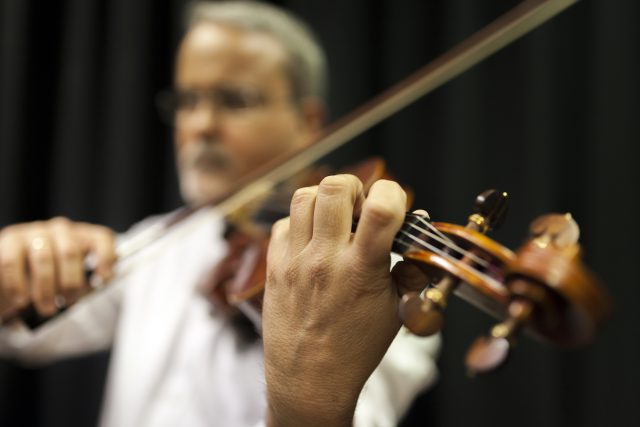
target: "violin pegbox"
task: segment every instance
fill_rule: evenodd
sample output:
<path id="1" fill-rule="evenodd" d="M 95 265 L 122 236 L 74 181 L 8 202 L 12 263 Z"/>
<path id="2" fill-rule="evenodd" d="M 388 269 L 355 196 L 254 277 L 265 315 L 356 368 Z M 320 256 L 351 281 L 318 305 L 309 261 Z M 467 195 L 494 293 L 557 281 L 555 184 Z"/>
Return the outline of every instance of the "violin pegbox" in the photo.
<path id="1" fill-rule="evenodd" d="M 465 227 L 441 223 L 432 223 L 423 218 L 410 215 L 396 240 L 394 251 L 403 254 L 406 260 L 412 261 L 422 269 L 430 279 L 430 285 L 421 293 L 414 292 L 404 295 L 399 308 L 400 317 L 404 325 L 412 332 L 421 336 L 432 335 L 440 331 L 444 323 L 443 314 L 450 296 L 464 282 L 477 282 L 473 277 L 478 270 L 497 272 L 511 255 L 510 251 L 503 251 L 495 245 L 485 244 L 482 233 L 499 226 L 504 220 L 507 210 L 508 194 L 497 190 L 487 190 L 476 197 L 474 211 Z M 494 304 L 490 298 L 482 298 L 482 303 Z M 496 291 L 502 285 L 494 284 L 494 290 L 488 290 L 489 294 Z M 472 238 L 466 238 L 470 233 Z"/>

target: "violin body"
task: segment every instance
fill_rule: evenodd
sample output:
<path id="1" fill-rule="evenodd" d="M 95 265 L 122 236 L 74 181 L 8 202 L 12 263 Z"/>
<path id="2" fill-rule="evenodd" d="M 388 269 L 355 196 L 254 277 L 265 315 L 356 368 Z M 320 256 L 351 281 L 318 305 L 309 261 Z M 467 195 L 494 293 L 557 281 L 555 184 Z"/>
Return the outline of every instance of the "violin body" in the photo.
<path id="1" fill-rule="evenodd" d="M 221 262 L 213 269 L 205 291 L 211 301 L 217 306 L 227 310 L 237 307 L 254 320 L 258 318 L 262 305 L 262 300 L 266 277 L 266 259 L 270 227 L 279 219 L 288 216 L 290 201 L 295 189 L 305 186 L 317 185 L 323 177 L 331 174 L 327 167 L 318 167 L 284 186 L 281 190 L 267 198 L 248 215 L 232 217 L 233 222 L 229 222 L 226 237 L 228 244 L 227 253 Z M 365 194 L 373 183 L 380 179 L 391 179 L 383 159 L 375 157 L 363 161 L 342 171 L 357 176 L 363 183 Z M 408 205 L 412 199 L 412 191 L 404 188 L 408 195 Z M 259 324 L 258 319 L 253 322 Z"/>

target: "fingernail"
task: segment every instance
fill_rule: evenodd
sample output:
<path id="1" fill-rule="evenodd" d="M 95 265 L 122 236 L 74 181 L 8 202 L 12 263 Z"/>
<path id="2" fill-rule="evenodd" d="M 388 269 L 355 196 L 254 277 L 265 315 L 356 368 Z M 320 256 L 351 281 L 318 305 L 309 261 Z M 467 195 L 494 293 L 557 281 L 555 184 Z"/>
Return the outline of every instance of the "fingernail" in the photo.
<path id="1" fill-rule="evenodd" d="M 92 274 L 89 280 L 89 283 L 91 287 L 95 289 L 99 289 L 104 286 L 104 285 L 106 281 L 101 274 L 95 273 L 93 274 Z"/>
<path id="2" fill-rule="evenodd" d="M 50 302 L 46 302 L 46 303 L 41 304 L 39 310 L 38 310 L 40 315 L 44 317 L 49 317 L 54 315 L 57 311 L 56 307 L 55 307 L 54 303 Z"/>
<path id="3" fill-rule="evenodd" d="M 26 305 L 28 302 L 28 298 L 21 294 L 16 294 L 18 295 L 14 295 L 13 300 L 15 305 L 19 306 L 17 307 L 22 307 Z"/>

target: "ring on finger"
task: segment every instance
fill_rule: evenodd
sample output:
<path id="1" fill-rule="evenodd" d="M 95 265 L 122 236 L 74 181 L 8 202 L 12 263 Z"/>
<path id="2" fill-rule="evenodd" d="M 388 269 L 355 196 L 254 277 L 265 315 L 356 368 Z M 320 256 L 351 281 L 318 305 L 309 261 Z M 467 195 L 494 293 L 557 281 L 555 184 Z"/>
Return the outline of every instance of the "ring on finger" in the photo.
<path id="1" fill-rule="evenodd" d="M 45 238 L 43 237 L 36 237 L 31 240 L 30 245 L 31 249 L 35 251 L 42 250 L 45 246 Z"/>

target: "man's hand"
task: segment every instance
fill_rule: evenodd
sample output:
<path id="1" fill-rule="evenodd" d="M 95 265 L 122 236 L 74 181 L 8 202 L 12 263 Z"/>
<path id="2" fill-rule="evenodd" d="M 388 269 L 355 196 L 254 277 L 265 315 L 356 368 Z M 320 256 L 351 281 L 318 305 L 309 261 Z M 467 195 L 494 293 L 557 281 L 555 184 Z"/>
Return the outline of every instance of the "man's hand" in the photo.
<path id="1" fill-rule="evenodd" d="M 350 175 L 326 177 L 319 186 L 297 190 L 292 200 L 290 218 L 274 224 L 267 261 L 268 272 L 263 312 L 263 330 L 270 425 L 350 425 L 357 398 L 366 380 L 378 364 L 398 331 L 400 324 L 397 313 L 400 290 L 393 282 L 389 269 L 392 242 L 404 219 L 406 199 L 404 191 L 395 182 L 380 180 L 372 186 L 365 201 L 360 180 Z M 399 269 L 404 284 L 410 287 L 420 274 L 405 266 Z M 356 232 L 352 233 L 353 217 L 359 217 Z"/>
<path id="2" fill-rule="evenodd" d="M 58 309 L 55 298 L 62 297 L 66 305 L 73 304 L 87 289 L 87 279 L 85 273 L 85 259 L 89 253 L 95 256 L 95 274 L 106 280 L 110 277 L 115 260 L 114 235 L 110 229 L 101 226 L 84 223 L 72 222 L 64 218 L 55 218 L 50 220 L 12 225 L 0 230 L 0 315 L 16 312 L 32 303 L 40 315 L 45 317 L 54 315 Z"/>

